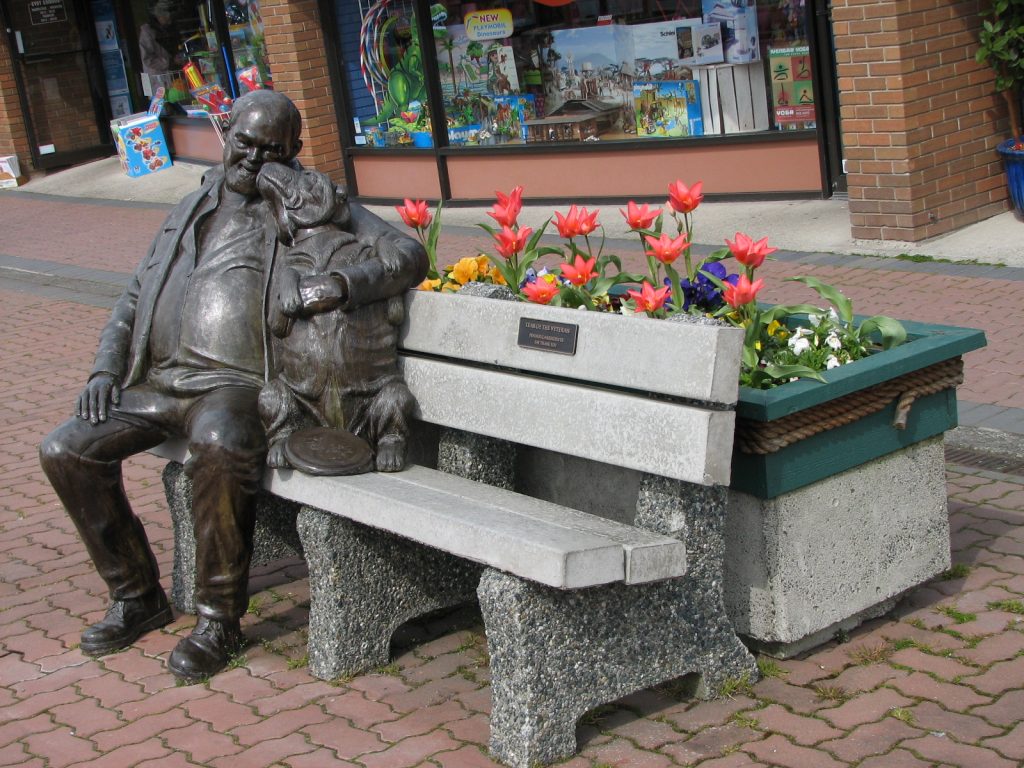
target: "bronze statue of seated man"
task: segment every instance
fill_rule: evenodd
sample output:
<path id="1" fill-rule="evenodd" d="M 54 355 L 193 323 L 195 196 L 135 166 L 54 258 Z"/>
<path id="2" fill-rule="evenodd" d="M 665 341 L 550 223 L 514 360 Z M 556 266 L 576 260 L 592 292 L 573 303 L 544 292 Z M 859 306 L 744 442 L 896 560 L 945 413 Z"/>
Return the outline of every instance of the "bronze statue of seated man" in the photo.
<path id="1" fill-rule="evenodd" d="M 76 415 L 55 429 L 40 446 L 41 463 L 108 587 L 111 603 L 105 617 L 82 633 L 81 650 L 97 655 L 127 647 L 144 632 L 166 625 L 173 618 L 143 526 L 130 507 L 122 484 L 121 461 L 173 437 L 186 438 L 191 456 L 185 468 L 193 483 L 196 554 L 197 623 L 191 634 L 179 642 L 167 662 L 172 673 L 186 680 L 201 679 L 220 670 L 244 642 L 239 623 L 248 603 L 247 586 L 253 534 L 253 498 L 259 486 L 269 446 L 257 403 L 270 375 L 269 284 L 279 247 L 277 220 L 257 189 L 257 176 L 266 163 L 292 165 L 301 147 L 301 117 L 289 98 L 272 91 L 255 91 L 236 100 L 225 142 L 222 166 L 207 173 L 200 188 L 174 207 L 116 305 L 102 333 L 92 373 L 78 400 Z M 334 280 L 340 307 L 359 306 L 400 294 L 423 279 L 428 265 L 423 247 L 355 204 L 350 204 L 349 231 L 363 243 L 372 243 L 374 258 L 343 269 Z"/>

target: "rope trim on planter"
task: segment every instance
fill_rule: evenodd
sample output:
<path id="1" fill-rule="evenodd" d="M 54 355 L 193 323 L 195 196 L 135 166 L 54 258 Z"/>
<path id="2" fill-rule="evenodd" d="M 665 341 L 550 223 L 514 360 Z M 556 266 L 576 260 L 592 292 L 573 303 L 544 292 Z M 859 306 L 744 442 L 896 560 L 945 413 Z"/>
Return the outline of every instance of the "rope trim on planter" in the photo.
<path id="1" fill-rule="evenodd" d="M 742 453 L 763 455 L 776 452 L 789 445 L 824 431 L 850 423 L 882 410 L 898 398 L 892 426 L 896 429 L 905 429 L 910 409 L 917 398 L 954 388 L 963 382 L 963 362 L 961 357 L 956 357 L 932 365 L 848 395 L 773 421 L 765 422 L 739 418 L 736 424 L 735 445 Z"/>

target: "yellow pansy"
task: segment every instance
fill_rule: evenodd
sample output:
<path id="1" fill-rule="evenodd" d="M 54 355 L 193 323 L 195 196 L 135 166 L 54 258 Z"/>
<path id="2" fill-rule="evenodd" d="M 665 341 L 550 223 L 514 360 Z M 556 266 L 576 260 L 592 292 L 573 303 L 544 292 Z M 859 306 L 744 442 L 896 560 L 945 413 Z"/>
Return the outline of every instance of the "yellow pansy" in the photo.
<path id="1" fill-rule="evenodd" d="M 418 286 L 418 290 L 431 291 L 435 291 L 439 290 L 441 283 L 441 279 L 426 279 Z"/>
<path id="2" fill-rule="evenodd" d="M 477 261 L 474 257 L 466 257 L 459 260 L 454 266 L 451 273 L 451 279 L 462 285 L 471 282 L 477 278 L 479 271 Z"/>

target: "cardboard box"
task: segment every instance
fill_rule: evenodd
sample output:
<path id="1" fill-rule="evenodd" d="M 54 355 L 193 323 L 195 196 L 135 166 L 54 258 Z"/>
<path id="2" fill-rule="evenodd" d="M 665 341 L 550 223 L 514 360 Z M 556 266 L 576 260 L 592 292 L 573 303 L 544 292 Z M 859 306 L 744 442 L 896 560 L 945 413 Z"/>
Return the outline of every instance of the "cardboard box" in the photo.
<path id="1" fill-rule="evenodd" d="M 704 132 L 699 86 L 694 80 L 682 81 L 634 81 L 634 94 L 637 138 L 701 136 Z"/>
<path id="2" fill-rule="evenodd" d="M 171 166 L 172 162 L 162 128 L 158 116 L 145 113 L 138 113 L 111 122 L 111 128 L 121 161 L 122 168 L 129 177 L 139 177 Z"/>
<path id="3" fill-rule="evenodd" d="M 759 30 L 756 0 L 702 0 L 703 16 L 706 23 L 718 23 L 722 25 L 724 32 L 723 40 L 726 63 L 747 63 L 760 60 Z"/>
<path id="4" fill-rule="evenodd" d="M 0 156 L 0 188 L 18 187 L 20 174 L 20 166 L 16 156 L 13 155 L 9 156 Z"/>

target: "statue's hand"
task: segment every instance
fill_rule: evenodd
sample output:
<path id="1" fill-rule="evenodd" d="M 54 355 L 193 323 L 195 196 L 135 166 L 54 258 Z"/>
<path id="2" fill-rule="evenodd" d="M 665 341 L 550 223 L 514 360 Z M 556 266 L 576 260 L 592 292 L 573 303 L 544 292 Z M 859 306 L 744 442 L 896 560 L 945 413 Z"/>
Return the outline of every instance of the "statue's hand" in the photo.
<path id="1" fill-rule="evenodd" d="M 303 300 L 299 289 L 300 277 L 296 270 L 288 268 L 283 270 L 277 282 L 277 291 L 276 298 L 279 311 L 286 317 L 295 318 L 301 314 L 303 307 Z"/>
<path id="2" fill-rule="evenodd" d="M 106 421 L 110 404 L 118 404 L 120 400 L 120 384 L 118 378 L 108 373 L 98 373 L 91 377 L 77 400 L 76 415 L 83 420 L 87 420 L 94 424 Z"/>
<path id="3" fill-rule="evenodd" d="M 382 263 L 387 274 L 392 275 L 401 272 L 408 259 L 399 242 L 393 238 L 386 237 L 382 237 L 377 240 L 374 246 L 376 258 Z"/>

